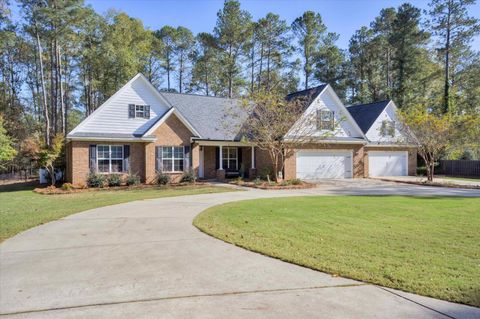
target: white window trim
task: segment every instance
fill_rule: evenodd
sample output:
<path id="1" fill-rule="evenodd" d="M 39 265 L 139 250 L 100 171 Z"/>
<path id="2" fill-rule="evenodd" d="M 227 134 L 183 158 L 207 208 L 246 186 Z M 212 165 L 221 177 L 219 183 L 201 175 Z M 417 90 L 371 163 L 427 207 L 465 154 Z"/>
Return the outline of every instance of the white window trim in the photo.
<path id="1" fill-rule="evenodd" d="M 230 166 L 230 160 L 236 159 L 235 160 L 235 170 L 238 170 L 238 147 L 222 147 L 222 151 L 225 150 L 226 150 L 226 156 L 223 156 L 223 153 L 222 156 L 222 161 L 227 161 L 227 163 L 226 167 L 225 167 L 222 162 L 223 168 L 224 169 L 234 169 L 228 166 Z M 235 157 L 231 157 L 232 154 L 231 153 L 232 150 L 235 150 L 234 155 L 235 153 Z"/>
<path id="2" fill-rule="evenodd" d="M 334 131 L 335 129 L 335 112 L 329 109 L 323 108 L 322 109 L 318 109 L 317 118 L 317 128 L 318 130 L 327 131 Z M 332 122 L 332 128 L 325 128 L 323 124 L 324 122 L 327 123 L 327 121 L 324 121 L 321 114 L 327 112 L 332 115 L 331 116 L 332 118 L 328 123 Z"/>
<path id="3" fill-rule="evenodd" d="M 97 145 L 96 150 L 96 161 L 97 173 L 106 174 L 124 173 L 125 172 L 124 151 L 124 146 L 122 145 L 114 145 L 100 144 L 102 145 Z M 121 160 L 122 162 L 122 170 L 119 172 L 112 172 L 112 160 Z M 100 172 L 99 169 L 99 161 L 101 160 L 108 160 L 109 162 L 109 168 L 108 172 Z M 99 150 L 98 152 L 99 147 L 108 147 L 109 153 L 109 158 L 99 158 Z M 119 147 L 121 147 L 121 158 L 112 158 L 112 149 L 111 151 L 112 146 Z"/>
<path id="4" fill-rule="evenodd" d="M 391 120 L 383 120 L 380 127 L 380 136 L 383 137 L 389 137 L 394 138 L 396 134 L 395 129 L 396 131 L 396 122 Z M 392 133 L 394 134 L 389 134 L 389 129 L 392 129 Z"/>
<path id="5" fill-rule="evenodd" d="M 161 147 L 162 157 L 162 172 L 167 173 L 183 173 L 183 169 L 182 171 L 175 171 L 174 168 L 174 161 L 177 160 L 182 160 L 183 164 L 183 168 L 185 169 L 185 147 L 183 146 L 159 146 Z M 164 148 L 171 148 L 172 153 L 172 157 L 167 158 L 167 160 L 171 160 L 172 161 L 171 168 L 173 170 L 165 170 L 165 164 L 164 166 L 163 162 L 165 159 L 163 151 Z M 175 157 L 174 147 L 175 148 L 182 148 L 182 154 L 183 154 L 182 158 Z"/>

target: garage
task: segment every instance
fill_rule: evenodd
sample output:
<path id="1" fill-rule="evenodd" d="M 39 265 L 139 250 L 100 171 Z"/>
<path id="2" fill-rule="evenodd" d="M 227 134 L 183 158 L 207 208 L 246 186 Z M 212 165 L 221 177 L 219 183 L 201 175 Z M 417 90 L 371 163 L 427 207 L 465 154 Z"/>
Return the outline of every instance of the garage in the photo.
<path id="1" fill-rule="evenodd" d="M 368 156 L 369 176 L 373 177 L 382 176 L 404 176 L 408 175 L 408 151 L 369 151 Z"/>
<path id="2" fill-rule="evenodd" d="M 307 180 L 311 180 L 333 178 L 352 178 L 352 160 L 353 150 L 301 150 L 296 153 L 296 177 L 302 179 Z"/>

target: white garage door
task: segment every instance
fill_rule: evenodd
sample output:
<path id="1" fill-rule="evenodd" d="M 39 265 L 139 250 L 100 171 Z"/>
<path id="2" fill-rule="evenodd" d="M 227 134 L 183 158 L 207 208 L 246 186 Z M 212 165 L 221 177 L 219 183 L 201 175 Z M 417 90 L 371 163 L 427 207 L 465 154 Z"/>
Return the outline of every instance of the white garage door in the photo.
<path id="1" fill-rule="evenodd" d="M 404 151 L 368 151 L 369 175 L 373 177 L 378 176 L 406 176 L 408 171 L 408 152 Z"/>
<path id="2" fill-rule="evenodd" d="M 352 178 L 352 150 L 346 150 L 325 151 L 315 150 L 303 150 L 296 153 L 296 170 L 297 178 L 308 180 L 312 180 L 328 178 Z"/>

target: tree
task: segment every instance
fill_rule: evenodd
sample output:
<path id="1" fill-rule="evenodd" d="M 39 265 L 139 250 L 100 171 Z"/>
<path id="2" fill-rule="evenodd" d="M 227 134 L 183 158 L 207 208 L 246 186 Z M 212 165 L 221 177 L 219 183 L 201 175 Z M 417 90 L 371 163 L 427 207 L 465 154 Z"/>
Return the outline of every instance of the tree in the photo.
<path id="1" fill-rule="evenodd" d="M 476 0 L 433 0 L 430 4 L 431 9 L 430 12 L 432 29 L 434 33 L 438 38 L 438 43 L 440 47 L 437 52 L 443 57 L 444 65 L 444 82 L 443 105 L 443 111 L 447 113 L 453 105 L 451 93 L 451 89 L 455 86 L 455 78 L 458 71 L 457 69 L 469 48 L 469 45 L 475 35 L 479 33 L 480 27 L 479 20 L 468 15 L 468 7 L 475 4 Z"/>
<path id="2" fill-rule="evenodd" d="M 324 133 L 319 132 L 317 127 L 318 123 L 318 119 L 316 111 L 305 113 L 305 104 L 309 97 L 301 98 L 285 99 L 284 95 L 274 91 L 270 91 L 262 90 L 255 93 L 243 100 L 242 106 L 250 117 L 243 123 L 242 132 L 244 137 L 243 141 L 250 143 L 262 150 L 267 152 L 270 158 L 272 165 L 274 181 L 279 181 L 280 178 L 279 173 L 284 169 L 285 161 L 288 158 L 295 155 L 295 150 L 312 143 L 322 143 L 322 140 L 334 134 L 337 129 L 340 121 L 331 120 L 335 123 L 332 127 L 332 130 Z"/>
<path id="3" fill-rule="evenodd" d="M 17 152 L 14 147 L 14 145 L 13 141 L 11 137 L 7 135 L 7 132 L 3 125 L 3 117 L 0 116 L 0 168 L 3 168 L 4 164 L 9 161 L 10 161 L 16 156 Z"/>
<path id="4" fill-rule="evenodd" d="M 175 48 L 177 33 L 176 29 L 170 26 L 166 25 L 161 28 L 160 30 L 155 32 L 155 36 L 161 41 L 163 47 L 163 51 L 161 56 L 162 60 L 162 67 L 166 73 L 167 77 L 167 88 L 169 92 L 171 89 L 171 74 L 175 69 L 176 66 L 174 58 L 175 54 Z"/>
<path id="5" fill-rule="evenodd" d="M 477 119 L 470 117 L 465 117 L 452 114 L 453 113 L 437 114 L 429 111 L 422 107 L 413 107 L 407 110 L 403 110 L 399 115 L 401 119 L 400 129 L 404 138 L 402 142 L 406 142 L 407 144 L 416 145 L 418 153 L 422 158 L 425 163 L 427 171 L 427 178 L 429 182 L 433 181 L 435 164 L 451 147 L 460 147 L 471 140 L 466 136 L 472 136 L 479 133 Z"/>
<path id="6" fill-rule="evenodd" d="M 313 72 L 313 65 L 315 56 L 322 41 L 327 29 L 322 20 L 320 14 L 309 11 L 305 11 L 301 17 L 296 18 L 292 24 L 292 29 L 296 36 L 301 47 L 299 50 L 303 58 L 303 69 L 304 73 L 305 89 L 309 88 L 309 82 Z"/>
<path id="7" fill-rule="evenodd" d="M 58 134 L 53 137 L 51 145 L 44 145 L 39 154 L 39 164 L 45 168 L 51 179 L 51 185 L 55 185 L 56 181 L 55 176 L 55 169 L 57 160 L 61 157 L 64 145 L 64 138 L 62 134 Z"/>
<path id="8" fill-rule="evenodd" d="M 199 90 L 208 96 L 212 91 L 212 87 L 217 80 L 218 82 L 219 65 L 217 62 L 218 57 L 217 54 L 217 46 L 215 37 L 209 33 L 199 33 L 196 37 L 196 45 L 193 56 L 193 64 L 191 86 L 192 89 Z"/>
<path id="9" fill-rule="evenodd" d="M 246 45 L 250 30 L 249 26 L 251 21 L 251 16 L 247 11 L 241 10 L 239 1 L 235 0 L 226 0 L 223 9 L 218 12 L 216 25 L 214 29 L 214 33 L 216 37 L 220 55 L 220 62 L 222 66 L 221 73 L 221 80 L 227 89 L 226 95 L 230 98 L 234 96 L 239 86 L 243 83 L 242 74 L 242 70 L 240 66 L 240 59 L 245 52 Z"/>
<path id="10" fill-rule="evenodd" d="M 191 31 L 185 27 L 179 26 L 176 30 L 175 53 L 176 53 L 178 69 L 178 77 L 179 93 L 183 93 L 183 86 L 185 79 L 185 74 L 187 73 L 189 66 L 189 61 L 192 57 L 193 52 L 195 43 L 194 37 Z"/>

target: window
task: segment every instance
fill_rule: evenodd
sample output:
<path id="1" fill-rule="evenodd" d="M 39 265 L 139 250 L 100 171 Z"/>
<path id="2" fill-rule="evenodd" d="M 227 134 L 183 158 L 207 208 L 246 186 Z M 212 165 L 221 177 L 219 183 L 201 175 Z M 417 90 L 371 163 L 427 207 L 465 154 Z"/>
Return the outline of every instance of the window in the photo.
<path id="1" fill-rule="evenodd" d="M 317 113 L 317 129 L 320 130 L 326 130 L 333 131 L 334 129 L 334 112 L 329 110 L 318 110 Z"/>
<path id="2" fill-rule="evenodd" d="M 123 154 L 123 145 L 97 145 L 97 164 L 98 172 L 109 173 L 122 172 L 124 163 Z"/>
<path id="3" fill-rule="evenodd" d="M 394 137 L 395 135 L 395 121 L 393 121 L 383 120 L 380 129 L 380 135 L 383 137 Z"/>
<path id="4" fill-rule="evenodd" d="M 129 104 L 129 118 L 142 118 L 149 119 L 150 117 L 150 106 L 148 105 L 143 105 Z"/>
<path id="5" fill-rule="evenodd" d="M 162 170 L 168 172 L 179 172 L 184 170 L 184 146 L 176 147 L 172 147 L 162 147 Z"/>
<path id="6" fill-rule="evenodd" d="M 222 147 L 222 161 L 223 169 L 237 170 L 238 168 L 238 148 L 234 147 Z"/>

